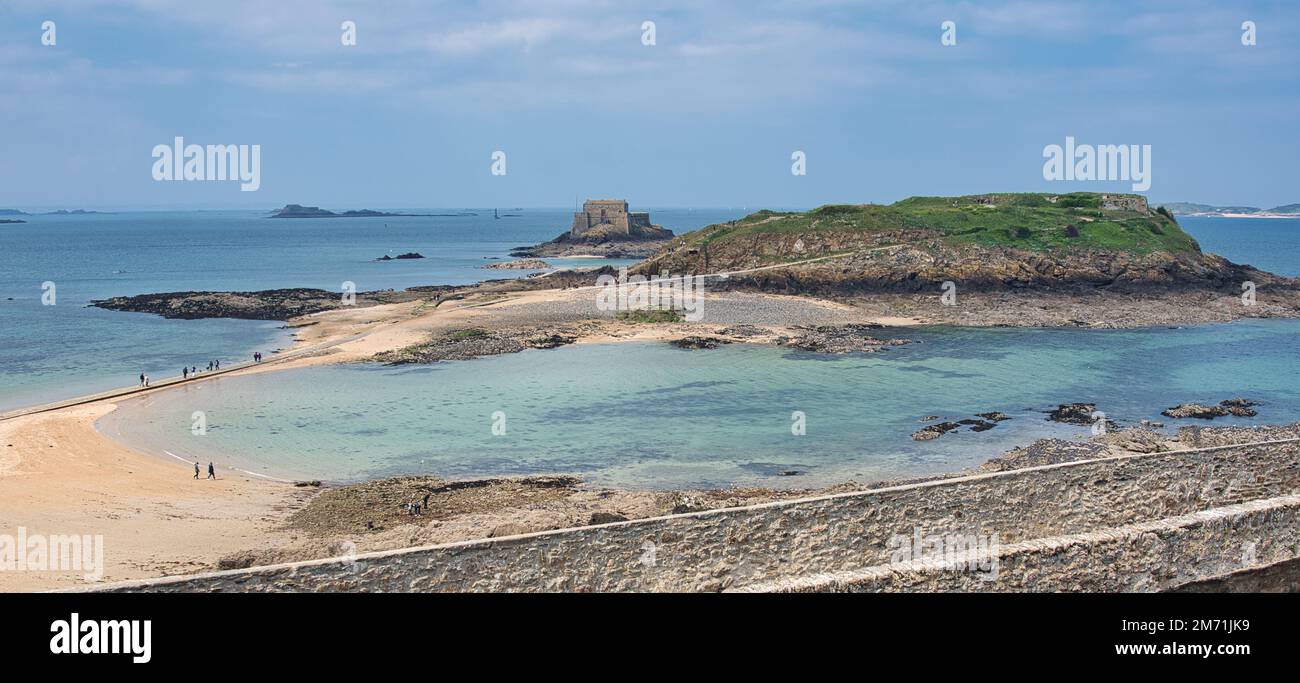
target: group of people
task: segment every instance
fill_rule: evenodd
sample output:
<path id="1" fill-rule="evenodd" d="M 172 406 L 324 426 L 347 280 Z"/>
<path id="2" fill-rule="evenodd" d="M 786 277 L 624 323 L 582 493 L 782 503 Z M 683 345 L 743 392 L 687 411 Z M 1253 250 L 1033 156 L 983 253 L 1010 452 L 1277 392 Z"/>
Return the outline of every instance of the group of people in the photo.
<path id="1" fill-rule="evenodd" d="M 423 498 L 423 502 L 412 502 L 404 503 L 402 507 L 403 511 L 412 516 L 421 515 L 423 510 L 427 510 L 431 494 L 426 492 Z"/>
<path id="2" fill-rule="evenodd" d="M 216 479 L 215 474 L 214 464 L 210 461 L 207 467 L 207 472 L 208 474 L 207 479 Z M 200 466 L 197 460 L 194 464 L 194 479 L 199 479 L 200 475 Z"/>
<path id="3" fill-rule="evenodd" d="M 198 374 L 198 366 L 182 367 L 182 378 L 187 379 Z M 207 369 L 209 371 L 220 370 L 220 360 L 213 360 L 208 362 Z"/>
<path id="4" fill-rule="evenodd" d="M 182 367 L 182 379 L 186 380 L 198 374 L 199 370 L 198 366 Z M 207 365 L 208 372 L 220 370 L 220 359 L 213 359 Z M 146 373 L 139 374 L 139 386 L 148 388 L 150 379 Z M 260 363 L 263 359 L 263 355 L 260 351 L 252 353 L 254 362 Z"/>

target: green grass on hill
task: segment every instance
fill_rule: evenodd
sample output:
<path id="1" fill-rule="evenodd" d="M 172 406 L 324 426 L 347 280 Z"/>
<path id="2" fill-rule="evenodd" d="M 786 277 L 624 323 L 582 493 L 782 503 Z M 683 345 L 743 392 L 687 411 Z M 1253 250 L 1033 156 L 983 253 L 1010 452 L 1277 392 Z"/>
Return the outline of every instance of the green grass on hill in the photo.
<path id="1" fill-rule="evenodd" d="M 1134 211 L 1100 210 L 1101 194 L 1081 193 L 1054 195 L 1028 193 L 1001 193 L 992 195 L 953 197 L 913 197 L 888 205 L 826 205 L 807 212 L 760 211 L 733 222 L 710 226 L 685 235 L 688 246 L 698 247 L 743 236 L 766 233 L 786 233 L 874 231 L 880 232 L 919 229 L 938 231 L 948 242 L 1006 246 L 1038 251 L 1106 250 L 1138 253 L 1199 251 L 1199 246 L 1167 212 L 1153 211 L 1150 216 Z M 981 204 L 981 197 L 993 197 L 994 207 Z"/>

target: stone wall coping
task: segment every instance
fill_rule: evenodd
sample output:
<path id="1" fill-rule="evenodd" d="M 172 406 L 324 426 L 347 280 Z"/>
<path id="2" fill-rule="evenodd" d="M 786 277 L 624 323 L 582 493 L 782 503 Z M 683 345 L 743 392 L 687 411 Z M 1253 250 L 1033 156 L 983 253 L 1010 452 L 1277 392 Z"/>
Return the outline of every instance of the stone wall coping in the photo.
<path id="1" fill-rule="evenodd" d="M 1149 453 L 1137 453 L 951 477 L 862 490 L 759 503 L 748 505 L 665 515 L 599 524 L 570 527 L 498 537 L 366 552 L 350 556 L 339 556 L 256 566 L 244 568 L 120 581 L 54 590 L 59 593 L 95 592 L 230 577 L 343 563 L 361 562 L 430 551 L 522 543 L 541 538 L 566 535 L 585 530 L 643 525 L 672 520 L 699 519 L 715 515 L 728 515 L 775 508 L 793 507 L 813 503 L 912 490 L 950 486 L 991 479 L 1018 477 L 1031 473 L 1083 466 L 1103 462 L 1114 462 L 1183 455 L 1300 442 L 1300 437 Z"/>

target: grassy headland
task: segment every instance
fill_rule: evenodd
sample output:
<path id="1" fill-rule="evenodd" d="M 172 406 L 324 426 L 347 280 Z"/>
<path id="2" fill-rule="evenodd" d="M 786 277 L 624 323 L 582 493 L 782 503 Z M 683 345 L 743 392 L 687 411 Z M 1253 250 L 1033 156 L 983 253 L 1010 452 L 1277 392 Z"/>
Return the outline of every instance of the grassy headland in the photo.
<path id="1" fill-rule="evenodd" d="M 683 243 L 690 249 L 762 234 L 853 233 L 900 235 L 910 232 L 918 237 L 937 236 L 948 243 L 1011 247 L 1033 251 L 1107 250 L 1144 254 L 1154 251 L 1200 252 L 1196 241 L 1179 227 L 1171 214 L 1162 211 L 1102 210 L 1100 194 L 1086 193 L 1051 195 L 1032 193 L 1013 193 L 954 197 L 913 197 L 888 205 L 825 205 L 807 212 L 760 211 L 733 222 L 709 226 L 683 236 Z"/>
<path id="2" fill-rule="evenodd" d="M 888 205 L 827 205 L 805 212 L 760 211 L 737 220 L 711 226 L 680 236 L 633 270 L 643 273 L 706 274 L 728 272 L 736 276 L 718 285 L 724 288 L 751 288 L 793 294 L 829 295 L 897 291 L 927 291 L 950 280 L 966 291 L 1021 289 L 1192 287 L 1226 292 L 1246 281 L 1276 283 L 1276 277 L 1201 251 L 1198 244 L 1163 206 L 1151 209 L 1139 195 L 1000 193 L 954 197 L 913 197 Z"/>

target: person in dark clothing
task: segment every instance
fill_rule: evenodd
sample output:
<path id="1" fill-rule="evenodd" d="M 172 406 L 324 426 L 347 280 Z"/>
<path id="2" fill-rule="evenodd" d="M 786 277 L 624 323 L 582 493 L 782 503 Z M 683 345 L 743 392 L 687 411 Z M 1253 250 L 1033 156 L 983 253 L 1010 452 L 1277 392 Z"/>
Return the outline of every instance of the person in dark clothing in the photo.
<path id="1" fill-rule="evenodd" d="M 208 479 L 215 479 L 215 473 L 214 466 L 211 461 L 208 466 Z"/>
<path id="2" fill-rule="evenodd" d="M 218 370 L 220 369 L 220 361 L 215 359 L 214 363 L 215 369 Z"/>
<path id="3" fill-rule="evenodd" d="M 182 373 L 183 379 L 187 379 L 188 377 L 188 367 L 184 367 Z"/>
<path id="4" fill-rule="evenodd" d="M 194 479 L 198 481 L 200 474 L 200 467 L 197 461 L 194 464 Z"/>
<path id="5" fill-rule="evenodd" d="M 432 494 L 427 491 L 423 498 L 423 506 L 426 511 L 429 505 L 429 500 Z"/>
<path id="6" fill-rule="evenodd" d="M 142 372 L 139 377 L 139 382 L 140 386 L 144 386 L 145 380 L 145 376 Z"/>

